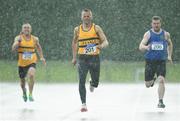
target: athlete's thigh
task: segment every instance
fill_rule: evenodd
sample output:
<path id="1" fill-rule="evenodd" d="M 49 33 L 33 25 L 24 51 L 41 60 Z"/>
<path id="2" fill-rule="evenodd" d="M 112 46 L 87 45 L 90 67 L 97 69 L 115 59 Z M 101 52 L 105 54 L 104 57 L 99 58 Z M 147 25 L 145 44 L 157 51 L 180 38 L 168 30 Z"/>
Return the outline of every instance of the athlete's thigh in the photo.
<path id="1" fill-rule="evenodd" d="M 34 64 L 29 65 L 28 74 L 30 76 L 34 76 L 36 71 L 36 64 L 32 63 Z"/>
<path id="2" fill-rule="evenodd" d="M 146 61 L 145 70 L 145 81 L 152 81 L 154 77 L 155 73 L 155 64 L 152 62 Z"/>
<path id="3" fill-rule="evenodd" d="M 27 67 L 18 67 L 19 76 L 22 80 L 23 79 L 26 77 L 28 69 Z"/>
<path id="4" fill-rule="evenodd" d="M 166 61 L 160 61 L 158 64 L 157 68 L 156 72 L 157 70 L 156 74 L 157 72 L 157 78 L 159 76 L 163 76 L 165 79 L 166 73 Z"/>
<path id="5" fill-rule="evenodd" d="M 79 59 L 78 62 L 78 70 L 80 82 L 81 80 L 85 80 L 88 72 L 88 65 L 86 61 L 84 60 L 86 59 Z"/>
<path id="6" fill-rule="evenodd" d="M 91 79 L 94 81 L 98 81 L 99 80 L 100 70 L 100 61 L 99 57 L 94 57 L 91 61 L 91 63 L 89 67 L 90 75 L 91 75 Z"/>

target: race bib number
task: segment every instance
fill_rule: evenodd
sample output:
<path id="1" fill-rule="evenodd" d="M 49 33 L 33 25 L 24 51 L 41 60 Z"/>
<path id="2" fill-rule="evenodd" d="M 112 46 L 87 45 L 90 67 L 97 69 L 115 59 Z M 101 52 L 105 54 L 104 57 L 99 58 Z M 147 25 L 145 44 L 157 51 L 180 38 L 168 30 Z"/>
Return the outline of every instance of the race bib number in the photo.
<path id="1" fill-rule="evenodd" d="M 32 60 L 32 52 L 23 52 L 22 57 L 23 60 Z"/>
<path id="2" fill-rule="evenodd" d="M 153 51 L 154 50 L 163 50 L 164 48 L 163 44 L 161 43 L 153 43 L 151 47 Z"/>
<path id="3" fill-rule="evenodd" d="M 92 54 L 96 52 L 96 45 L 94 44 L 88 44 L 85 49 L 85 54 Z"/>

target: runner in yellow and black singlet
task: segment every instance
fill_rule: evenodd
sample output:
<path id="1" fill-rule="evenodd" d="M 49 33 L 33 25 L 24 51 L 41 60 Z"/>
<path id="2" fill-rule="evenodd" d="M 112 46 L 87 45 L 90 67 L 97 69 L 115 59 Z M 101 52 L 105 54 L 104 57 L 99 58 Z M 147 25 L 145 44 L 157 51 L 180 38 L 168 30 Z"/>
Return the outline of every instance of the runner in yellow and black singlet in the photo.
<path id="1" fill-rule="evenodd" d="M 92 22 L 92 14 L 91 10 L 87 9 L 83 9 L 81 15 L 82 24 L 79 26 L 75 27 L 74 31 L 74 35 L 72 43 L 73 56 L 72 63 L 75 65 L 77 61 L 76 60 L 76 55 L 78 55 L 78 63 L 79 83 L 79 91 L 82 104 L 81 112 L 85 112 L 87 111 L 86 102 L 86 89 L 85 87 L 86 77 L 89 70 L 91 76 L 90 85 L 90 91 L 93 92 L 95 87 L 96 88 L 97 88 L 99 83 L 100 69 L 100 57 L 99 59 L 100 50 L 105 47 L 108 46 L 108 42 L 104 33 L 100 26 L 96 25 L 93 23 Z"/>
<path id="2" fill-rule="evenodd" d="M 37 58 L 36 51 L 36 49 L 40 57 L 40 60 L 44 63 L 42 64 L 46 65 L 46 62 L 44 58 L 41 46 L 40 46 L 38 37 L 31 35 L 31 30 L 32 32 L 31 25 L 28 23 L 25 24 L 23 24 L 22 29 L 22 31 L 20 35 L 16 36 L 14 42 L 12 46 L 12 49 L 13 51 L 17 50 L 18 54 L 18 66 L 19 74 L 21 85 L 21 86 L 23 93 L 23 98 L 26 103 L 27 99 L 27 96 L 25 84 L 25 77 L 28 77 L 29 79 L 28 83 L 29 89 L 29 99 L 30 101 L 34 101 L 32 94 L 34 85 L 34 79 L 36 68 L 35 70 L 36 66 Z"/>

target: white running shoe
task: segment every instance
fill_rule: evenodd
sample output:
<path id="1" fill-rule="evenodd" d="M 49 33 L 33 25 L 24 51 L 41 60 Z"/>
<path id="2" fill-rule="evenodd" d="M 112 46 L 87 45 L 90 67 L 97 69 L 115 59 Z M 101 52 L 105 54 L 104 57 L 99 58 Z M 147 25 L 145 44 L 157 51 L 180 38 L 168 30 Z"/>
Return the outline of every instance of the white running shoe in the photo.
<path id="1" fill-rule="evenodd" d="M 90 85 L 89 90 L 90 88 L 90 92 L 94 92 L 95 87 L 94 87 Z"/>
<path id="2" fill-rule="evenodd" d="M 88 112 L 87 107 L 85 103 L 83 103 L 81 108 L 81 112 L 87 112 L 87 110 Z"/>
<path id="3" fill-rule="evenodd" d="M 90 92 L 94 92 L 95 87 L 91 86 L 91 80 L 92 82 L 91 77 L 89 80 L 90 84 L 89 88 Z"/>

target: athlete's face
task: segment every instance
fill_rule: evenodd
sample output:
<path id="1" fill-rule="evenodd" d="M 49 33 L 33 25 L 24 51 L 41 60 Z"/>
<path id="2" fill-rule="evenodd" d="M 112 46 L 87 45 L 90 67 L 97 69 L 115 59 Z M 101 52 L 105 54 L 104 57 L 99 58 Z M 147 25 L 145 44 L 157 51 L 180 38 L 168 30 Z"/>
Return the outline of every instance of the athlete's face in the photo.
<path id="1" fill-rule="evenodd" d="M 92 18 L 92 16 L 90 12 L 82 12 L 82 17 L 81 18 L 84 24 L 85 23 L 87 24 L 91 22 Z"/>
<path id="2" fill-rule="evenodd" d="M 161 21 L 159 20 L 152 20 L 152 23 L 151 24 L 154 31 L 159 32 L 161 27 Z"/>
<path id="3" fill-rule="evenodd" d="M 22 31 L 25 35 L 30 35 L 31 33 L 31 26 L 27 24 L 25 24 L 24 26 L 23 24 Z"/>

